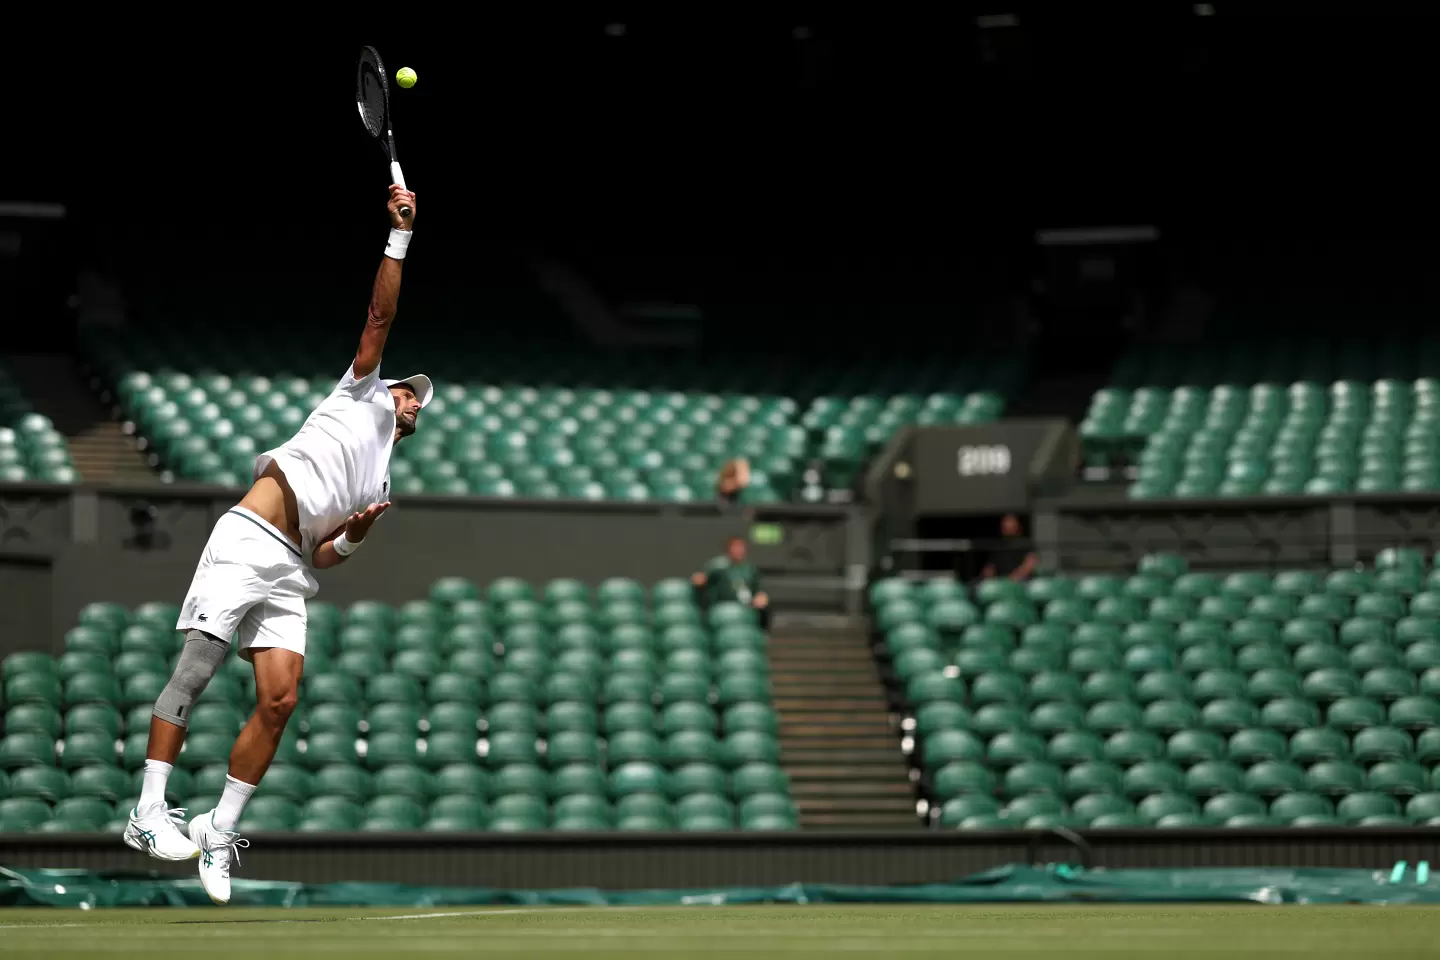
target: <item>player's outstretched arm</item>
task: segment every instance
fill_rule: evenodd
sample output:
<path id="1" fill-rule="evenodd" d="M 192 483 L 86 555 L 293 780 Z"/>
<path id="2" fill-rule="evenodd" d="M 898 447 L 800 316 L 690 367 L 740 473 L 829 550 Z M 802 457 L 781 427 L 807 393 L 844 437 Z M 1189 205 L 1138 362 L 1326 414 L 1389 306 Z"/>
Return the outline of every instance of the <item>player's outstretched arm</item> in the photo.
<path id="1" fill-rule="evenodd" d="M 390 507 L 392 503 L 372 503 L 365 510 L 352 514 L 343 525 L 326 538 L 312 553 L 312 566 L 316 569 L 325 569 L 342 564 L 365 539 L 374 521 Z"/>
<path id="2" fill-rule="evenodd" d="M 396 312 L 400 288 L 403 259 L 413 227 L 416 211 L 416 194 L 392 183 L 387 206 L 392 227 L 391 241 L 388 245 L 375 279 L 366 325 L 361 337 L 354 364 L 355 377 L 359 379 L 368 375 L 379 366 L 387 337 Z M 409 207 L 410 215 L 404 218 L 400 213 L 401 207 Z"/>

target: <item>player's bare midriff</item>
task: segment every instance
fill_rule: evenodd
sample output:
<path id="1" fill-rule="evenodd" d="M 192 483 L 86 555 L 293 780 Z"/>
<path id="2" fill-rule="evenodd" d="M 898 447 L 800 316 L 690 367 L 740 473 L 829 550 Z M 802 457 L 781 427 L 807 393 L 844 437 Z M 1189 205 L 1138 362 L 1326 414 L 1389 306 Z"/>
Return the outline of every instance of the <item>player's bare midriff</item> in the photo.
<path id="1" fill-rule="evenodd" d="M 283 472 L 276 463 L 271 462 L 238 505 L 251 511 L 284 533 L 299 547 L 302 541 L 296 498 Z"/>

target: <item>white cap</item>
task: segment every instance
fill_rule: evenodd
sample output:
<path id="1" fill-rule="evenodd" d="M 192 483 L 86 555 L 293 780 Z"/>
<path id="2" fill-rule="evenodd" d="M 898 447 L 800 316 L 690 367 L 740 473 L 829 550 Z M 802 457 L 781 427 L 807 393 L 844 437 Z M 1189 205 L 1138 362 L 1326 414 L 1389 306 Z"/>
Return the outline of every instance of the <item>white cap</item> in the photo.
<path id="1" fill-rule="evenodd" d="M 384 384 L 388 387 L 404 384 L 411 387 L 420 403 L 422 408 L 429 403 L 433 395 L 433 384 L 428 376 L 421 374 L 397 379 L 384 379 Z"/>

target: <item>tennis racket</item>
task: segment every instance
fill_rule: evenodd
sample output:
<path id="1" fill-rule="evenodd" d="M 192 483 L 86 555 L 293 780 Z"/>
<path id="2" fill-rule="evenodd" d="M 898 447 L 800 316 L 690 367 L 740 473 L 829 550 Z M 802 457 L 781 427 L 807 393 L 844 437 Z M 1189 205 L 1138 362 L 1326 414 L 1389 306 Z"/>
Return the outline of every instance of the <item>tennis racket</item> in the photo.
<path id="1" fill-rule="evenodd" d="M 380 56 L 374 47 L 366 46 L 362 48 L 357 70 L 356 96 L 359 113 L 366 130 L 380 145 L 389 159 L 392 182 L 406 189 L 406 184 L 398 161 L 389 106 L 388 76 Z M 412 210 L 403 206 L 400 212 L 403 217 L 411 216 Z"/>

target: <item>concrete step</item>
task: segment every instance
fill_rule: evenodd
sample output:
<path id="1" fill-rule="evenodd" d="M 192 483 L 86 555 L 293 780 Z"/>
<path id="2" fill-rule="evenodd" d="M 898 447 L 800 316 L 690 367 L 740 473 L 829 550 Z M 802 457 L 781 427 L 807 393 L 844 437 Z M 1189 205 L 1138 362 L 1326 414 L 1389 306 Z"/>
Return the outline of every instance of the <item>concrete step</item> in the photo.
<path id="1" fill-rule="evenodd" d="M 786 770 L 809 765 L 870 764 L 895 764 L 904 762 L 904 755 L 896 744 L 866 746 L 830 747 L 820 745 L 820 741 L 808 741 L 790 748 L 782 742 L 782 753 Z"/>
<path id="2" fill-rule="evenodd" d="M 871 655 L 869 642 L 857 643 L 848 641 L 844 643 L 822 642 L 809 642 L 790 640 L 777 640 L 771 637 L 766 648 L 773 652 L 792 654 L 797 657 L 810 658 L 826 655 L 853 659 Z"/>
<path id="3" fill-rule="evenodd" d="M 778 695 L 790 694 L 797 696 L 805 696 L 807 691 L 814 691 L 816 695 L 833 695 L 846 690 L 849 695 L 863 696 L 869 694 L 881 696 L 884 691 L 878 680 L 872 678 L 839 676 L 821 677 L 809 677 L 771 674 L 772 686 Z"/>
<path id="4" fill-rule="evenodd" d="M 899 797 L 913 801 L 915 797 L 914 789 L 908 781 L 895 780 L 859 782 L 797 781 L 792 777 L 790 790 L 793 797 L 816 797 L 853 798 L 866 797 L 883 798 L 889 800 Z"/>
<path id="5" fill-rule="evenodd" d="M 904 797 L 818 797 L 804 796 L 795 798 L 796 807 L 803 815 L 810 812 L 845 813 L 867 813 L 871 812 L 899 814 L 906 813 L 915 817 L 916 800 L 913 795 Z"/>
<path id="6" fill-rule="evenodd" d="M 898 736 L 888 722 L 866 718 L 857 720 L 849 724 L 815 724 L 800 722 L 782 722 L 779 731 L 781 737 L 788 740 L 824 739 L 836 737 L 859 736 L 877 736 L 893 740 Z"/>
<path id="7" fill-rule="evenodd" d="M 77 469 L 87 482 L 100 483 L 121 481 L 130 482 L 158 481 L 145 456 L 137 448 L 133 437 L 126 434 L 120 424 L 110 421 L 101 421 L 68 438 L 71 455 Z"/>
<path id="8" fill-rule="evenodd" d="M 880 690 L 880 675 L 870 671 L 792 671 L 792 669 L 776 669 L 777 664 L 770 664 L 770 683 L 778 685 L 828 684 L 849 684 L 853 687 L 872 687 Z"/>
<path id="9" fill-rule="evenodd" d="M 858 696 L 849 694 L 839 696 L 827 691 L 804 691 L 797 690 L 781 693 L 777 690 L 773 702 L 775 708 L 782 716 L 789 710 L 803 711 L 816 709 L 822 703 L 833 709 L 853 711 L 867 711 L 888 715 L 889 707 L 885 698 L 878 694 L 871 696 Z"/>
<path id="10" fill-rule="evenodd" d="M 863 722 L 882 722 L 888 730 L 897 729 L 891 722 L 889 714 L 869 713 L 858 715 L 852 712 L 831 710 L 825 704 L 816 704 L 812 707 L 789 710 L 779 718 L 782 729 L 788 722 L 819 725 L 837 725 L 841 726 Z"/>
<path id="11" fill-rule="evenodd" d="M 814 763 L 788 763 L 785 770 L 793 782 L 821 782 L 857 780 L 874 781 L 884 779 L 909 784 L 909 771 L 900 754 L 896 752 L 894 756 L 879 762 L 856 762 L 843 757 L 831 758 L 830 762 Z"/>
<path id="12" fill-rule="evenodd" d="M 783 756 L 789 756 L 787 749 L 792 743 L 797 750 L 812 751 L 820 750 L 843 751 L 856 749 L 867 750 L 890 749 L 899 757 L 900 751 L 893 737 L 885 732 L 868 734 L 844 736 L 818 736 L 795 740 L 782 737 L 780 741 Z"/>

